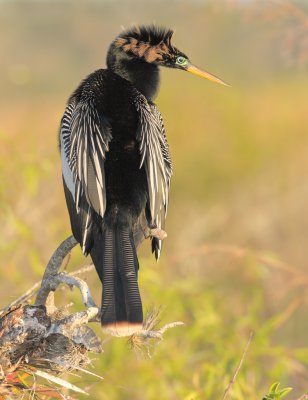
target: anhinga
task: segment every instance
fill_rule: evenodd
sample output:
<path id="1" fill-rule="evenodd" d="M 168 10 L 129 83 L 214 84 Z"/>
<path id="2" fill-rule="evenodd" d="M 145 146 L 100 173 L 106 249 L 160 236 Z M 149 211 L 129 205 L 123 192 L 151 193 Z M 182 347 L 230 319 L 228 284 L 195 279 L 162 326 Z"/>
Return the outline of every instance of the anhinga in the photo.
<path id="1" fill-rule="evenodd" d="M 103 286 L 101 322 L 103 327 L 116 335 L 127 335 L 142 328 L 143 315 L 137 277 L 139 267 L 136 248 L 144 237 L 151 237 L 153 251 L 157 260 L 161 249 L 161 241 L 165 235 L 164 228 L 172 166 L 162 118 L 153 101 L 159 88 L 159 68 L 163 66 L 190 72 L 218 83 L 223 83 L 220 79 L 194 66 L 186 55 L 171 44 L 172 30 L 148 26 L 140 26 L 123 31 L 110 45 L 107 56 L 107 68 L 95 71 L 82 81 L 69 99 L 60 127 L 60 141 L 64 187 L 73 235 L 80 244 L 85 255 L 90 254 Z"/>

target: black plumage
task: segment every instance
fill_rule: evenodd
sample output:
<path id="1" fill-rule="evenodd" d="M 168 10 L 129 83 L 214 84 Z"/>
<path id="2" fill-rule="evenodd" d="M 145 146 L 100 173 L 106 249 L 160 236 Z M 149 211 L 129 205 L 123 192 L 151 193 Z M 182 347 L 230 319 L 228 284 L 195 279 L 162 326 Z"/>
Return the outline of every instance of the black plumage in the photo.
<path id="1" fill-rule="evenodd" d="M 193 66 L 185 55 L 171 44 L 172 30 L 154 27 L 140 26 L 124 31 L 111 43 L 107 56 L 107 68 L 98 70 L 88 76 L 78 87 L 70 97 L 60 126 L 60 142 L 64 188 L 73 234 L 80 244 L 85 255 L 90 253 L 103 286 L 101 322 L 103 326 L 118 335 L 128 334 L 142 328 L 143 316 L 137 276 L 139 267 L 136 248 L 144 238 L 152 235 L 152 249 L 158 259 L 161 249 L 161 240 L 164 236 L 165 217 L 167 211 L 172 165 L 162 117 L 153 101 L 158 91 L 160 66 L 182 69 L 222 83 L 219 79 Z"/>

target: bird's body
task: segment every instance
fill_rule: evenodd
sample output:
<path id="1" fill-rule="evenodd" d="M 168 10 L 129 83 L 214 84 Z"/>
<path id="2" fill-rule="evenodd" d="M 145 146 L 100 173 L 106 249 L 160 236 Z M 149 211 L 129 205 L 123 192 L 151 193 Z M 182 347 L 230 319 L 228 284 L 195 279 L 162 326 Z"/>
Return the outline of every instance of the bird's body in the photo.
<path id="1" fill-rule="evenodd" d="M 145 209 L 147 188 L 146 172 L 140 168 L 141 157 L 136 137 L 136 133 L 138 129 L 138 116 L 132 101 L 132 87 L 125 79 L 107 69 L 97 71 L 92 74 L 82 83 L 73 96 L 78 102 L 82 102 L 84 97 L 89 96 L 95 102 L 98 113 L 106 118 L 112 133 L 112 139 L 108 144 L 108 150 L 104 164 L 105 179 L 106 207 L 104 218 L 105 223 L 125 223 L 131 226 L 136 220 L 140 214 L 142 209 Z M 93 87 L 97 88 L 96 92 Z"/>
<path id="2" fill-rule="evenodd" d="M 60 141 L 64 187 L 73 234 L 81 245 L 84 254 L 90 253 L 103 286 L 102 307 L 102 325 L 114 334 L 125 335 L 142 328 L 143 315 L 137 277 L 139 267 L 136 250 L 139 243 L 153 231 L 163 232 L 167 208 L 172 166 L 162 118 L 153 101 L 158 91 L 160 65 L 189 70 L 188 58 L 170 43 L 172 31 L 153 27 L 140 27 L 126 31 L 119 35 L 111 45 L 107 57 L 107 69 L 97 70 L 82 81 L 70 98 L 61 122 Z M 157 234 L 152 240 L 152 251 L 159 257 L 163 235 Z M 176 63 L 182 59 L 187 60 L 185 68 Z"/>

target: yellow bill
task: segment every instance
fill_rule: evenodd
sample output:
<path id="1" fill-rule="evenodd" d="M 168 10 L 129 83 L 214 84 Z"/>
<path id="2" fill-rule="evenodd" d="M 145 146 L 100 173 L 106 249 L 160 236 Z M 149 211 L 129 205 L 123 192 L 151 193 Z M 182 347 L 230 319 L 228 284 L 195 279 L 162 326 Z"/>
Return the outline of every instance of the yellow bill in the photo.
<path id="1" fill-rule="evenodd" d="M 226 83 L 219 78 L 214 75 L 209 73 L 209 72 L 204 71 L 193 65 L 189 65 L 189 67 L 185 69 L 187 71 L 194 74 L 207 79 L 213 82 L 221 84 L 226 86 L 230 86 L 230 85 Z"/>

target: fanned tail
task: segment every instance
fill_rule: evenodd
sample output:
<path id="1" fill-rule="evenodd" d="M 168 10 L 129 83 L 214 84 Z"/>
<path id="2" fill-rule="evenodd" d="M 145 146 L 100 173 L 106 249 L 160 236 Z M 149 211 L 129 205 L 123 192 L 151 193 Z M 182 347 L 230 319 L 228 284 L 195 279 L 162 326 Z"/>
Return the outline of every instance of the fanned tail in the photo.
<path id="1" fill-rule="evenodd" d="M 138 269 L 139 267 L 136 250 L 133 238 L 133 233 L 128 227 L 114 226 L 105 228 L 100 238 L 99 243 L 97 241 L 91 252 L 92 259 L 103 284 L 102 303 L 102 312 L 101 321 L 103 328 L 109 331 L 114 335 L 121 336 L 129 335 L 142 328 L 143 317 L 142 306 L 138 285 Z"/>

